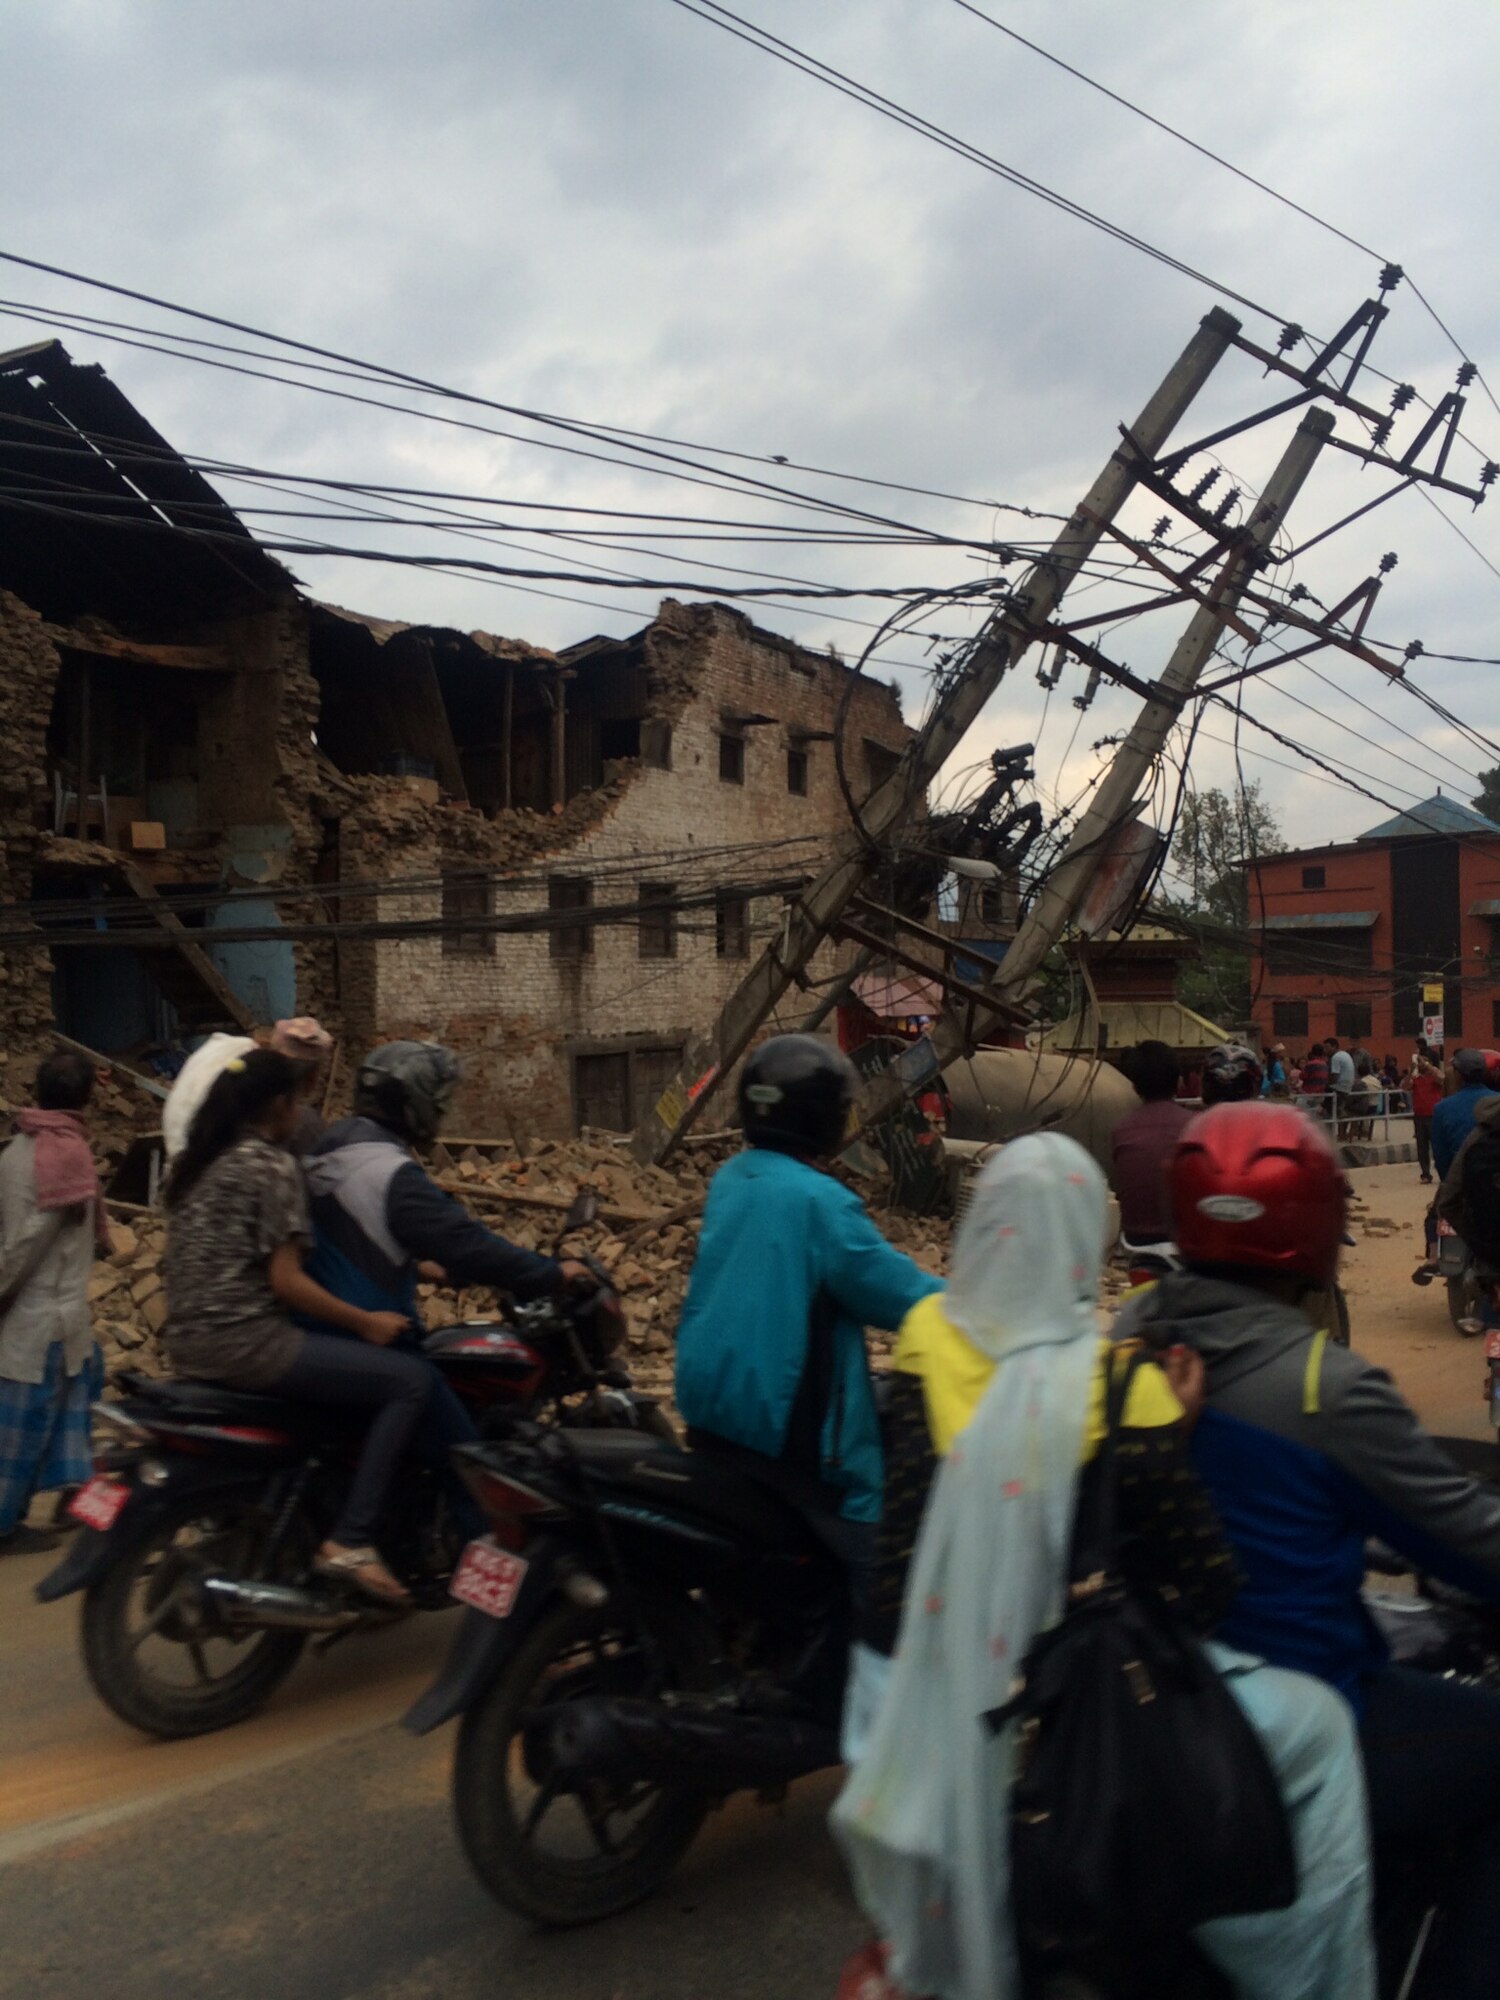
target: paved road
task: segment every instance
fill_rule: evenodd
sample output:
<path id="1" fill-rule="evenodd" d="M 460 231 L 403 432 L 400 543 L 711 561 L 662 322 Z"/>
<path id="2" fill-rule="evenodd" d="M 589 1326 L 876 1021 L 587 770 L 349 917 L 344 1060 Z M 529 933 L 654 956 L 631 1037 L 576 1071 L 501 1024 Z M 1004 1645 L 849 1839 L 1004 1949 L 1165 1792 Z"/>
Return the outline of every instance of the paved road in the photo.
<path id="1" fill-rule="evenodd" d="M 220 1736 L 171 1746 L 146 1742 L 108 1716 L 91 1695 L 76 1659 L 76 1604 L 39 1607 L 29 1595 L 50 1558 L 0 1559 L 0 1997 L 9 2000 L 523 2000 L 830 2000 L 840 1963 L 862 1932 L 824 1827 L 832 1782 L 809 1781 L 780 1815 L 741 1801 L 713 1819 L 664 1895 L 626 1917 L 576 1935 L 542 1935 L 493 1905 L 470 1877 L 451 1828 L 447 1789 L 452 1731 L 417 1743 L 393 1723 L 446 1648 L 448 1620 L 427 1618 L 304 1663 L 261 1718 Z"/>

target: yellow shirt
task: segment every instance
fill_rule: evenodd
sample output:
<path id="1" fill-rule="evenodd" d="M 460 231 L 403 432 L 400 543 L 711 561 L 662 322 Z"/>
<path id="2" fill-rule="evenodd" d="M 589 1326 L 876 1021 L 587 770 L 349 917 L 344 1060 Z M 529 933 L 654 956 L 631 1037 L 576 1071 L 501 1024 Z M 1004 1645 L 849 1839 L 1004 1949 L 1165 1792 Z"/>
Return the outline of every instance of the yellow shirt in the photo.
<path id="1" fill-rule="evenodd" d="M 903 1320 L 891 1365 L 922 1381 L 928 1422 L 936 1452 L 945 1457 L 957 1435 L 968 1426 L 997 1366 L 945 1314 L 943 1293 L 933 1293 L 918 1303 Z M 1123 1416 L 1123 1426 L 1134 1429 L 1156 1428 L 1180 1421 L 1185 1412 L 1157 1364 L 1147 1361 L 1134 1372 Z M 1124 1363 L 1132 1349 L 1101 1338 L 1092 1380 L 1083 1461 L 1090 1461 L 1103 1438 L 1107 1369 Z"/>

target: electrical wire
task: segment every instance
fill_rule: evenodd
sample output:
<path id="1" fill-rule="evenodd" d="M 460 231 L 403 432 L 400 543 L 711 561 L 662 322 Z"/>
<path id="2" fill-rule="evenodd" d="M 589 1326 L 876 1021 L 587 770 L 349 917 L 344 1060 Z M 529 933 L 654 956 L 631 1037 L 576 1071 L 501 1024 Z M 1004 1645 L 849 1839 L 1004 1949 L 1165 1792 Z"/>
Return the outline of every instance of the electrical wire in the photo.
<path id="1" fill-rule="evenodd" d="M 1029 38 L 968 0 L 952 0 L 961 9 L 1187 147 L 1353 249 L 1385 266 L 1394 263 L 1374 248 L 1144 108 Z M 1482 372 L 1405 268 L 1402 273 L 1414 296 L 1460 357 L 1470 363 L 1493 408 L 1500 414 L 1500 404 Z"/>

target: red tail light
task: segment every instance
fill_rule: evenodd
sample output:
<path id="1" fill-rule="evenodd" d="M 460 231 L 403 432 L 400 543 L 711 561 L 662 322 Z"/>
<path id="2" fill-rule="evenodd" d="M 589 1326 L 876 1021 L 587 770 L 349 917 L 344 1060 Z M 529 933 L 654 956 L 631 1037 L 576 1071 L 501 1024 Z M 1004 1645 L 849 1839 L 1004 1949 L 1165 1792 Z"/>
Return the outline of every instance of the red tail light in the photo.
<path id="1" fill-rule="evenodd" d="M 558 1515 L 561 1511 L 556 1502 L 507 1473 L 502 1473 L 482 1464 L 470 1462 L 460 1465 L 461 1475 L 491 1523 L 497 1539 L 506 1547 L 517 1548 L 523 1545 L 530 1522 L 539 1518 Z"/>

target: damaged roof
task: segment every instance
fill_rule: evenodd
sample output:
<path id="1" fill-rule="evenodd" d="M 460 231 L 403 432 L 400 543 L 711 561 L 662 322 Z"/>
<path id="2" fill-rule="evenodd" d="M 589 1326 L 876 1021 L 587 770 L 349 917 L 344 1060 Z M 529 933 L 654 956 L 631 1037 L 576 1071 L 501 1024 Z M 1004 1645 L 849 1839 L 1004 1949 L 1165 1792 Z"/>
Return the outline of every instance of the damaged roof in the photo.
<path id="1" fill-rule="evenodd" d="M 57 339 L 0 353 L 0 583 L 49 618 L 66 621 L 90 614 L 164 638 L 164 622 L 181 627 L 255 608 L 293 589 L 291 574 L 259 545 L 220 494 L 147 422 L 98 365 L 77 365 Z"/>

